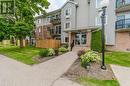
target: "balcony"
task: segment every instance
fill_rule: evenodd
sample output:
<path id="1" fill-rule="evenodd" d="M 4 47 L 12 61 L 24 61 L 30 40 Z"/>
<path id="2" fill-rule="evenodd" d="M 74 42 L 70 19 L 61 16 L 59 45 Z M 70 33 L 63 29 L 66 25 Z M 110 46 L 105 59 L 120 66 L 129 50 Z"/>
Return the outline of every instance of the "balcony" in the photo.
<path id="1" fill-rule="evenodd" d="M 128 19 L 124 19 L 116 21 L 116 31 L 130 31 L 130 18 Z"/>
<path id="2" fill-rule="evenodd" d="M 125 0 L 127 1 L 123 0 L 120 0 L 122 1 L 117 1 L 116 9 L 116 13 L 124 12 L 129 11 L 130 11 L 130 1 Z"/>
<path id="3" fill-rule="evenodd" d="M 54 26 L 55 25 L 61 24 L 61 18 L 59 17 L 54 17 L 53 19 L 53 16 L 50 20 L 50 24 L 51 22 Z"/>

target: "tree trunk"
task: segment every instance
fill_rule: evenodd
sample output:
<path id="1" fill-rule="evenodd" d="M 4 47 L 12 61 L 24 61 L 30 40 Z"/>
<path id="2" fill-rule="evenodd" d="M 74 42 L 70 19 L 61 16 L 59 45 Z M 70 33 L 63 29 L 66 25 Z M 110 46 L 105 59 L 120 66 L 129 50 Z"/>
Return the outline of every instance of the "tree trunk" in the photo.
<path id="1" fill-rule="evenodd" d="M 30 35 L 29 40 L 29 45 L 32 46 L 32 40 Z"/>
<path id="2" fill-rule="evenodd" d="M 23 45 L 23 37 L 20 37 L 20 48 L 21 48 L 25 47 Z"/>

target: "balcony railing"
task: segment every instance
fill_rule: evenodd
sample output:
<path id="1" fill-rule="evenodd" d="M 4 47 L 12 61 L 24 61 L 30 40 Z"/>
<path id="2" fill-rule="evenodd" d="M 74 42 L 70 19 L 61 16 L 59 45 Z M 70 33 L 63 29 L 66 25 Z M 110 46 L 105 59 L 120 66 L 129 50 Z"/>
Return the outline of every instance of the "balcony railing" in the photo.
<path id="1" fill-rule="evenodd" d="M 55 18 L 51 18 L 50 21 L 52 24 L 57 24 L 61 23 L 61 18 L 59 17 Z"/>
<path id="2" fill-rule="evenodd" d="M 116 21 L 116 29 L 130 29 L 130 18 L 128 19 L 124 19 Z"/>
<path id="3" fill-rule="evenodd" d="M 130 5 L 130 1 L 127 1 L 123 0 L 121 1 L 117 1 L 116 8 L 119 8 L 125 6 Z"/>

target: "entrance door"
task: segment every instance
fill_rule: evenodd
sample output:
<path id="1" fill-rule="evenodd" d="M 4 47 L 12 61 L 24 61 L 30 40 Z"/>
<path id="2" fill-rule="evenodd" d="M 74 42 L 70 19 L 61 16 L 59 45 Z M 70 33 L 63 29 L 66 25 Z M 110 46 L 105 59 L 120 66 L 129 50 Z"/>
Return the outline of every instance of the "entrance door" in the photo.
<path id="1" fill-rule="evenodd" d="M 87 39 L 86 41 L 87 37 L 87 36 L 85 32 L 78 32 L 80 33 L 76 33 L 75 38 L 75 45 L 85 46 L 86 44 Z"/>
<path id="2" fill-rule="evenodd" d="M 76 33 L 75 38 L 75 45 L 80 45 L 80 41 L 81 37 L 80 33 Z"/>
<path id="3" fill-rule="evenodd" d="M 87 39 L 86 33 L 84 32 L 85 33 L 81 33 L 81 45 L 84 46 L 85 46 L 87 42 L 86 38 Z"/>

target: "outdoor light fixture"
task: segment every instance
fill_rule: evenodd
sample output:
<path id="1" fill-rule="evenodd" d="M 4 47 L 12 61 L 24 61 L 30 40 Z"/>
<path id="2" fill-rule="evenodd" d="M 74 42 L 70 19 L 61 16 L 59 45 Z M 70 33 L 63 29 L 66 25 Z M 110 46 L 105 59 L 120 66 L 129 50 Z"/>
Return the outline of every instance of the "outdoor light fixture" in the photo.
<path id="1" fill-rule="evenodd" d="M 105 33 L 104 35 L 105 30 L 106 16 L 106 9 L 109 4 L 109 0 L 102 0 L 100 4 L 100 7 L 102 12 L 101 16 L 102 30 L 102 60 L 101 69 L 106 70 L 105 61 Z"/>

